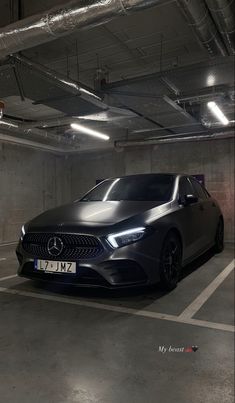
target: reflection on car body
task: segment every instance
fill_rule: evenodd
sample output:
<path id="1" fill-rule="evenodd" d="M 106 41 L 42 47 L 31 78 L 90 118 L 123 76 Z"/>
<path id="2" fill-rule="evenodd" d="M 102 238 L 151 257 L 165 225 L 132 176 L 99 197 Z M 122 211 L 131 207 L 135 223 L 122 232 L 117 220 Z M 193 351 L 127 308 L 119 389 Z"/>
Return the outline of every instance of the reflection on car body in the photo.
<path id="1" fill-rule="evenodd" d="M 96 186 L 81 199 L 72 203 L 45 212 L 23 226 L 20 240 L 16 251 L 20 265 L 18 272 L 20 276 L 54 282 L 86 286 L 121 287 L 160 283 L 166 290 L 176 287 L 182 267 L 213 246 L 219 253 L 223 248 L 223 234 L 224 230 L 223 217 L 218 204 L 200 184 L 190 175 L 170 174 L 146 174 L 107 179 Z M 72 264 L 72 271 L 65 271 L 66 264 Z"/>

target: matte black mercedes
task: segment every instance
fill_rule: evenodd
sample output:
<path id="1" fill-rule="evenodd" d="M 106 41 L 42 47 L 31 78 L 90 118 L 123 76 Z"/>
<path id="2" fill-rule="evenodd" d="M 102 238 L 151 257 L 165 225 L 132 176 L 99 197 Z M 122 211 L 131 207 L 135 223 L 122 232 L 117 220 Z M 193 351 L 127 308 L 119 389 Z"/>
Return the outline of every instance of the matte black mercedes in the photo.
<path id="1" fill-rule="evenodd" d="M 223 251 L 224 223 L 222 213 L 217 203 L 200 183 L 191 176 L 176 174 L 143 174 L 104 180 L 90 191 L 80 200 L 45 212 L 23 226 L 19 243 L 16 251 L 20 266 L 18 272 L 20 276 L 52 282 L 87 286 L 120 287 L 153 284 L 160 282 L 165 289 L 173 289 L 177 284 L 182 267 L 212 247 L 218 252 Z"/>

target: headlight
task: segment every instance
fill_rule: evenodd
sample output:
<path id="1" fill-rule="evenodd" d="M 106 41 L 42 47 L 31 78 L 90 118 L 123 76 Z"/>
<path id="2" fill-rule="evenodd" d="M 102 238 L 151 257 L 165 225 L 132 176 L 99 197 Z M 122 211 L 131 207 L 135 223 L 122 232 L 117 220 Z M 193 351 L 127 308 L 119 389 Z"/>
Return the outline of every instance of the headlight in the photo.
<path id="1" fill-rule="evenodd" d="M 107 238 L 112 247 L 115 248 L 121 247 L 137 241 L 138 241 L 143 238 L 146 233 L 147 229 L 144 227 L 138 227 L 114 234 L 109 235 Z"/>
<path id="2" fill-rule="evenodd" d="M 25 226 L 23 225 L 21 229 L 21 233 L 20 238 L 22 241 L 25 234 Z"/>

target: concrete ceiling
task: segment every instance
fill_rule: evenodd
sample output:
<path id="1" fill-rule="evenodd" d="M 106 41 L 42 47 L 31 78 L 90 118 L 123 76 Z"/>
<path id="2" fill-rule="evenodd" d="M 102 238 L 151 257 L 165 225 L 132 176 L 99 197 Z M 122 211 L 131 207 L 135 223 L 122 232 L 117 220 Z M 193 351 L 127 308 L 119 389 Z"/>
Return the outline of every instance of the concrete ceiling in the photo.
<path id="1" fill-rule="evenodd" d="M 97 68 L 103 68 L 107 70 L 110 81 L 114 81 L 159 70 L 160 66 L 160 56 L 162 52 L 162 69 L 178 65 L 189 64 L 198 61 L 208 59 L 208 54 L 195 37 L 191 29 L 185 21 L 175 1 L 145 11 L 117 19 L 102 26 L 87 30 L 83 30 L 70 36 L 35 48 L 25 52 L 26 55 L 76 79 L 78 74 L 77 61 L 79 65 L 79 81 L 92 86 Z M 47 0 L 38 2 L 37 0 L 21 0 L 21 17 L 29 16 L 64 2 L 57 0 Z M 0 23 L 3 27 L 10 22 L 10 8 L 11 0 L 2 0 L 0 6 Z"/>
<path id="2" fill-rule="evenodd" d="M 142 130 L 145 137 L 147 132 L 156 129 L 161 134 L 176 133 L 189 130 L 196 125 L 197 130 L 205 130 L 201 124 L 200 117 L 213 120 L 205 111 L 205 101 L 196 101 L 196 96 L 202 92 L 213 96 L 218 87 L 222 87 L 219 100 L 226 108 L 230 119 L 234 119 L 233 114 L 233 102 L 231 93 L 234 85 L 233 60 L 230 56 L 211 60 L 205 48 L 200 44 L 193 31 L 186 21 L 175 0 L 143 12 L 116 19 L 109 23 L 89 30 L 83 30 L 61 39 L 24 51 L 23 54 L 29 58 L 88 86 L 94 89 L 96 73 L 101 71 L 107 82 L 102 89 L 107 104 L 132 110 L 137 116 L 133 119 L 125 119 L 115 122 L 100 123 L 92 121 L 88 125 L 114 133 L 112 139 L 134 136 L 133 132 Z M 93 105 L 85 102 L 61 89 L 24 67 L 19 66 L 18 74 L 28 102 L 22 102 L 17 83 L 11 67 L 7 68 L 3 65 L 0 69 L 0 98 L 6 102 L 5 113 L 11 117 L 31 120 L 68 115 L 89 114 L 99 112 Z M 12 22 L 50 8 L 55 5 L 64 4 L 63 0 L 0 0 L 0 26 L 5 26 Z M 91 141 L 81 135 L 81 149 L 97 147 L 99 143 Z M 60 135 L 67 132 L 69 127 L 62 127 L 52 129 Z M 165 130 L 164 127 L 173 125 L 185 127 Z M 186 101 L 180 101 L 188 95 L 192 97 Z M 207 78 L 214 77 L 213 85 Z"/>

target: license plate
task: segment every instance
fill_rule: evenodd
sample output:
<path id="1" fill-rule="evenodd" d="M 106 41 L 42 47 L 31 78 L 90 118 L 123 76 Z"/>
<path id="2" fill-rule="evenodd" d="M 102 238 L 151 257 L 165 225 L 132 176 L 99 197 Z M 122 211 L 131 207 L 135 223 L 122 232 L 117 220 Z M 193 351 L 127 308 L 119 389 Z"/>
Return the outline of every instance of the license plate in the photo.
<path id="1" fill-rule="evenodd" d="M 35 270 L 42 271 L 46 273 L 56 273 L 71 274 L 75 274 L 76 272 L 76 263 L 74 262 L 66 262 L 58 261 L 42 260 L 36 259 L 35 262 Z"/>

